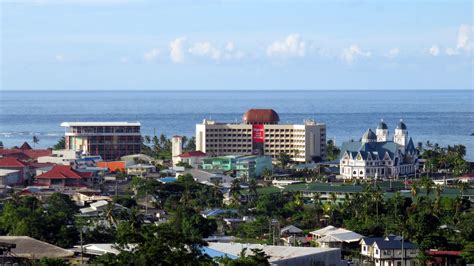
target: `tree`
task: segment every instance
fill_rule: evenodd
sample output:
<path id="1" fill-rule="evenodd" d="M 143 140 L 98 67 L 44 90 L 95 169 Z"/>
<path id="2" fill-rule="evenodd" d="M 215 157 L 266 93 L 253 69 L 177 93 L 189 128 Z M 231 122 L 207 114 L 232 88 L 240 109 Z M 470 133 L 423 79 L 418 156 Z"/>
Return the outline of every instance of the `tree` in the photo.
<path id="1" fill-rule="evenodd" d="M 0 141 L 0 149 L 3 149 L 4 147 L 4 145 L 2 141 Z"/>
<path id="2" fill-rule="evenodd" d="M 196 150 L 195 136 L 194 138 L 194 136 L 190 138 L 189 138 L 186 143 L 184 147 L 184 151 L 192 151 Z M 184 139 L 183 142 L 184 144 Z"/>
<path id="3" fill-rule="evenodd" d="M 467 264 L 471 264 L 474 263 L 474 242 L 472 241 L 470 242 L 468 242 L 463 249 L 461 255 L 463 257 Z"/>
<path id="4" fill-rule="evenodd" d="M 229 193 L 232 198 L 232 200 L 235 205 L 239 205 L 240 201 L 241 191 L 240 180 L 237 178 L 236 178 L 232 180 L 231 186 L 229 192 Z"/>
<path id="5" fill-rule="evenodd" d="M 58 150 L 65 149 L 66 144 L 65 142 L 65 138 L 64 136 L 60 138 L 56 144 L 52 147 L 54 151 L 55 150 Z"/>
<path id="6" fill-rule="evenodd" d="M 279 162 L 282 168 L 285 169 L 287 165 L 291 162 L 291 160 L 290 156 L 286 153 L 280 153 L 278 159 Z"/>
<path id="7" fill-rule="evenodd" d="M 255 179 L 251 179 L 249 183 L 249 195 L 251 199 L 252 202 L 256 201 L 258 198 L 258 190 L 257 192 L 258 185 Z"/>
<path id="8" fill-rule="evenodd" d="M 232 259 L 228 257 L 222 257 L 218 259 L 219 266 L 220 265 L 233 266 L 261 266 L 270 265 L 269 261 L 267 260 L 271 257 L 267 255 L 266 255 L 264 251 L 260 249 L 251 249 L 252 254 L 247 254 L 247 248 L 243 248 L 238 259 Z"/>
<path id="9" fill-rule="evenodd" d="M 326 154 L 326 159 L 329 161 L 335 160 L 339 157 L 340 151 L 340 149 L 336 146 L 334 145 L 334 141 L 332 140 L 328 140 L 327 142 L 326 149 L 327 153 Z"/>
<path id="10" fill-rule="evenodd" d="M 188 235 L 184 234 L 179 230 L 171 223 L 166 223 L 157 226 L 155 225 L 144 227 L 138 233 L 138 237 L 128 238 L 124 238 L 130 240 L 120 245 L 121 252 L 117 255 L 109 255 L 99 256 L 94 264 L 103 265 L 194 265 L 211 265 L 211 259 L 202 253 L 202 247 L 207 244 L 200 239 L 193 238 Z M 129 250 L 127 244 L 137 244 L 132 250 Z"/>
<path id="11" fill-rule="evenodd" d="M 40 140 L 40 138 L 38 136 L 34 135 L 33 134 L 32 141 L 36 147 L 36 144 L 38 144 Z"/>

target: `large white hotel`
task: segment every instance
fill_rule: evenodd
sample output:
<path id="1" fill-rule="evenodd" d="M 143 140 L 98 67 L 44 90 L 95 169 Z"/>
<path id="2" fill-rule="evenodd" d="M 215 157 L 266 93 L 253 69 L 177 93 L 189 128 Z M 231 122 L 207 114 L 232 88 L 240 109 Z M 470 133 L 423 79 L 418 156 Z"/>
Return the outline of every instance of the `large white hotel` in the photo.
<path id="1" fill-rule="evenodd" d="M 325 159 L 326 147 L 326 129 L 325 124 L 317 123 L 313 120 L 307 120 L 302 124 L 279 124 L 279 116 L 273 109 L 250 109 L 243 116 L 242 123 L 219 123 L 215 121 L 205 119 L 202 124 L 196 124 L 196 149 L 206 153 L 210 156 L 235 155 L 244 155 L 249 154 L 268 155 L 275 159 L 282 153 L 288 154 L 296 162 L 304 162 L 319 161 Z"/>

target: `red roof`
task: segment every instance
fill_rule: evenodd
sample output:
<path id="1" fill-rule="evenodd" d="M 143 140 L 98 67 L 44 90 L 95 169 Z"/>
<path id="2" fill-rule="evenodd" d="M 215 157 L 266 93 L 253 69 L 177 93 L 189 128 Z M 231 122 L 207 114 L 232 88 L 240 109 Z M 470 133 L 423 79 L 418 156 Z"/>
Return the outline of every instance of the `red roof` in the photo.
<path id="1" fill-rule="evenodd" d="M 23 150 L 23 153 L 27 155 L 29 157 L 33 159 L 37 159 L 38 157 L 47 156 L 51 155 L 52 154 L 52 150 L 48 149 L 33 149 L 31 150 Z"/>
<path id="2" fill-rule="evenodd" d="M 425 251 L 425 253 L 430 256 L 461 256 L 461 251 L 456 251 L 438 250 L 429 250 Z"/>
<path id="3" fill-rule="evenodd" d="M 35 169 L 40 168 L 48 167 L 52 167 L 56 164 L 52 163 L 46 163 L 30 162 L 26 162 L 27 165 Z"/>
<path id="4" fill-rule="evenodd" d="M 0 149 L 0 155 L 4 156 L 5 157 L 15 157 L 21 159 L 36 159 L 39 157 L 44 156 L 48 156 L 52 154 L 52 151 L 48 149 L 33 149 L 29 150 L 15 149 Z"/>
<path id="5" fill-rule="evenodd" d="M 250 109 L 244 114 L 242 119 L 244 124 L 276 124 L 280 121 L 279 116 L 273 109 Z"/>
<path id="6" fill-rule="evenodd" d="M 37 176 L 34 178 L 57 179 L 80 179 L 84 177 L 80 172 L 76 171 L 69 166 L 63 165 L 55 165 L 51 170 L 47 172 Z"/>
<path id="7" fill-rule="evenodd" d="M 20 147 L 21 150 L 30 150 L 33 148 L 26 142 L 24 142 Z"/>
<path id="8" fill-rule="evenodd" d="M 15 158 L 11 157 L 7 157 L 3 158 L 0 158 L 0 167 L 15 167 L 22 168 L 26 166 L 26 164 L 22 162 Z"/>
<path id="9" fill-rule="evenodd" d="M 186 152 L 179 155 L 178 156 L 182 158 L 197 157 L 202 157 L 207 156 L 207 154 L 201 151 L 189 151 L 191 152 Z"/>

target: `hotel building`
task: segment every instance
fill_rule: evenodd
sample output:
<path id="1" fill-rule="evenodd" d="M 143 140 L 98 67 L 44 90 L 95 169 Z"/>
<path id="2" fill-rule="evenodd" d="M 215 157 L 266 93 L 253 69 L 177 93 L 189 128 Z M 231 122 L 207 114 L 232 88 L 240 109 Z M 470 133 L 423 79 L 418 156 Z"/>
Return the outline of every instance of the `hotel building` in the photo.
<path id="1" fill-rule="evenodd" d="M 140 123 L 120 122 L 64 122 L 60 125 L 65 128 L 65 135 L 66 149 L 79 151 L 85 154 L 96 155 L 100 155 L 103 160 L 115 160 L 123 156 L 127 155 L 140 153 L 142 140 L 141 141 Z"/>
<path id="2" fill-rule="evenodd" d="M 275 159 L 282 153 L 288 154 L 296 162 L 302 162 L 319 161 L 325 159 L 326 137 L 326 129 L 325 124 L 317 123 L 313 120 L 306 120 L 302 125 L 290 124 L 279 124 L 279 116 L 273 109 L 250 109 L 243 116 L 242 123 L 219 123 L 215 121 L 205 119 L 202 124 L 196 124 L 196 149 L 206 153 L 210 156 L 239 155 L 268 155 Z"/>

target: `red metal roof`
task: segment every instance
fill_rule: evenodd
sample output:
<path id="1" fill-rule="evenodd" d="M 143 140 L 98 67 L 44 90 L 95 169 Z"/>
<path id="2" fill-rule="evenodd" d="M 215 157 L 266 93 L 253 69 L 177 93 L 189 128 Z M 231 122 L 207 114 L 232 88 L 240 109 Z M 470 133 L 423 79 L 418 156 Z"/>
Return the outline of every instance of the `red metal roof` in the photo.
<path id="1" fill-rule="evenodd" d="M 36 159 L 39 157 L 44 156 L 48 156 L 52 154 L 52 151 L 48 149 L 33 149 L 29 150 L 15 149 L 0 149 L 0 155 L 4 156 L 5 157 L 15 157 L 21 159 Z"/>
<path id="2" fill-rule="evenodd" d="M 430 256 L 461 256 L 461 251 L 456 251 L 438 250 L 429 250 L 425 251 L 425 253 Z"/>
<path id="3" fill-rule="evenodd" d="M 21 150 L 30 150 L 33 148 L 27 143 L 29 142 L 24 142 L 20 147 Z"/>
<path id="4" fill-rule="evenodd" d="M 177 155 L 181 158 L 198 157 L 202 157 L 207 156 L 207 154 L 201 151 L 189 151 L 191 152 L 186 152 L 179 155 Z"/>
<path id="5" fill-rule="evenodd" d="M 26 164 L 22 162 L 15 158 L 11 157 L 7 157 L 3 158 L 0 158 L 0 167 L 15 167 L 22 168 L 26 166 Z"/>
<path id="6" fill-rule="evenodd" d="M 244 114 L 242 119 L 243 123 L 250 124 L 275 124 L 279 122 L 279 115 L 272 109 L 250 109 Z"/>
<path id="7" fill-rule="evenodd" d="M 76 171 L 69 166 L 61 165 L 55 165 L 51 170 L 47 172 L 37 176 L 34 178 L 41 179 L 41 178 L 48 179 L 80 179 L 84 177 L 85 176 L 81 173 Z"/>

